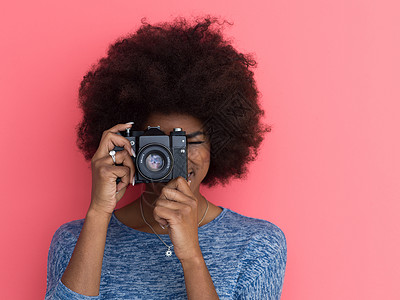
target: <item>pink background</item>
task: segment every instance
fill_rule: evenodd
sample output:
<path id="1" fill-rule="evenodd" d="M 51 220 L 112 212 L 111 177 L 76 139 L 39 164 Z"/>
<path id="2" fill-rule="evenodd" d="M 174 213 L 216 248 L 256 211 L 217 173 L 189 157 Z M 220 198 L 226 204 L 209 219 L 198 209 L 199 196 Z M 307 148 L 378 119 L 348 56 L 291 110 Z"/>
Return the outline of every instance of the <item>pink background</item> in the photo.
<path id="1" fill-rule="evenodd" d="M 399 118 L 400 18 L 398 1 L 335 0 L 269 1 L 167 1 L 73 1 L 10 1 L 0 7 L 1 159 L 1 279 L 1 299 L 43 299 L 46 286 L 46 268 L 48 248 L 55 230 L 63 223 L 84 217 L 90 201 L 91 172 L 75 144 L 75 128 L 81 116 L 77 106 L 78 85 L 88 68 L 106 53 L 108 45 L 120 36 L 138 28 L 142 16 L 151 23 L 171 20 L 178 15 L 195 16 L 207 13 L 223 17 L 235 24 L 224 31 L 240 51 L 255 53 L 258 64 L 255 74 L 261 93 L 267 121 L 273 126 L 263 145 L 257 162 L 251 165 L 247 180 L 233 182 L 228 188 L 202 189 L 206 197 L 215 203 L 249 216 L 267 219 L 280 227 L 286 235 L 288 246 L 288 259 L 282 299 L 320 300 L 341 299 L 400 299 L 400 228 L 399 223 L 400 201 L 400 123 Z M 131 192 L 122 200 L 126 203 L 135 191 Z"/>

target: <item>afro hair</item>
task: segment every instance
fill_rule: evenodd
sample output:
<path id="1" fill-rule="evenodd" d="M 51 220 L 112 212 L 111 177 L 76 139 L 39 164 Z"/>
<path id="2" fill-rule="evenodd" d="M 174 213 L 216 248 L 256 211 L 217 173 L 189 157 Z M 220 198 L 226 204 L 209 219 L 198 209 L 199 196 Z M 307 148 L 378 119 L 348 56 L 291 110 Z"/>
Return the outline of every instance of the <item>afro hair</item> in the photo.
<path id="1" fill-rule="evenodd" d="M 243 54 L 234 49 L 230 41 L 223 38 L 219 27 L 227 22 L 219 23 L 218 18 L 207 16 L 195 19 L 194 24 L 181 17 L 177 18 L 172 22 L 167 22 L 150 25 L 143 18 L 141 27 L 134 33 L 120 38 L 109 47 L 107 55 L 94 64 L 83 78 L 79 90 L 79 106 L 83 112 L 83 118 L 77 126 L 77 145 L 84 155 L 86 160 L 90 160 L 96 151 L 104 131 L 119 123 L 135 122 L 134 129 L 142 128 L 151 113 L 159 112 L 165 114 L 173 113 L 188 114 L 200 120 L 210 142 L 210 166 L 207 174 L 201 183 L 210 187 L 219 184 L 226 185 L 232 177 L 245 178 L 248 171 L 247 165 L 257 157 L 260 145 L 264 138 L 264 133 L 271 130 L 270 126 L 260 123 L 264 112 L 259 104 L 259 93 L 251 69 L 257 64 L 250 54 Z"/>

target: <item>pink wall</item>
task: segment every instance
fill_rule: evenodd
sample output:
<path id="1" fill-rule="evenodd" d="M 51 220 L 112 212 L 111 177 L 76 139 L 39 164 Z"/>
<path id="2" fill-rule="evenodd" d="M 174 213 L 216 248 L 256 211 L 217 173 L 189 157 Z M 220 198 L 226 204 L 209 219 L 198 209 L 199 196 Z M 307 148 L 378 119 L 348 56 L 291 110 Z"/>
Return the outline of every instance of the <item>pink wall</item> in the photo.
<path id="1" fill-rule="evenodd" d="M 29 1 L 9 2 L 0 8 L 1 68 L 1 186 L 2 212 L 1 238 L 1 299 L 42 299 L 45 293 L 47 252 L 53 233 L 61 224 L 74 219 L 83 218 L 90 201 L 90 171 L 76 147 L 74 129 L 80 118 L 76 100 L 79 82 L 91 64 L 105 54 L 108 44 L 120 36 L 137 28 L 141 17 L 147 16 L 149 22 L 169 20 L 178 15 L 188 16 L 209 13 L 226 18 L 236 24 L 224 30 L 240 51 L 255 53 L 259 65 L 255 71 L 268 121 L 274 127 L 264 143 L 257 163 L 252 164 L 247 181 L 234 181 L 229 187 L 203 191 L 208 199 L 244 214 L 269 220 L 284 230 L 288 244 L 288 260 L 282 299 L 318 300 L 357 299 L 400 299 L 400 227 L 398 222 L 400 209 L 400 130 L 399 111 L 400 29 L 398 1 L 323 1 L 315 0 L 293 1 L 203 1 L 195 3 L 184 1 L 155 2 L 117 1 Z"/>

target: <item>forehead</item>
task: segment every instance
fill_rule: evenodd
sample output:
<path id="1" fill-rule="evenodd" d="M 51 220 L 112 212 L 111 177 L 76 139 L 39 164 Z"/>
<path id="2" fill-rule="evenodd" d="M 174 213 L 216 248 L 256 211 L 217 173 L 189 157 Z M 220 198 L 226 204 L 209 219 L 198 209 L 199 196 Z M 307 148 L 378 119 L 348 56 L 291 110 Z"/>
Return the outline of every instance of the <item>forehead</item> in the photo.
<path id="1" fill-rule="evenodd" d="M 160 126 L 161 130 L 168 134 L 175 128 L 180 128 L 188 134 L 193 133 L 197 131 L 202 131 L 202 122 L 198 119 L 190 115 L 182 114 L 167 114 L 169 115 L 158 113 L 152 113 L 148 118 L 144 125 L 145 129 L 147 129 L 147 126 Z"/>

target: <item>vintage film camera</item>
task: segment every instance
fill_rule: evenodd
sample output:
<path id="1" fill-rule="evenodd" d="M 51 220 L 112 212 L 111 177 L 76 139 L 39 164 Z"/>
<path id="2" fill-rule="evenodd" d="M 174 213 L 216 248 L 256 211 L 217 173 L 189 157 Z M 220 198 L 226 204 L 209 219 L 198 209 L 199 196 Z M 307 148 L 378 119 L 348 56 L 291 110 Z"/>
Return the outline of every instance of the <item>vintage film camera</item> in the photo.
<path id="1" fill-rule="evenodd" d="M 160 126 L 152 127 L 148 125 L 148 129 L 144 131 L 131 131 L 130 127 L 124 132 L 117 133 L 128 139 L 136 154 L 136 158 L 132 157 L 135 168 L 135 183 L 168 182 L 173 179 L 180 176 L 187 179 L 187 141 L 186 132 L 179 128 L 175 128 L 171 131 L 169 136 L 160 130 Z M 124 148 L 116 146 L 113 150 L 120 151 Z M 118 178 L 116 183 L 120 182 L 120 178 Z"/>

